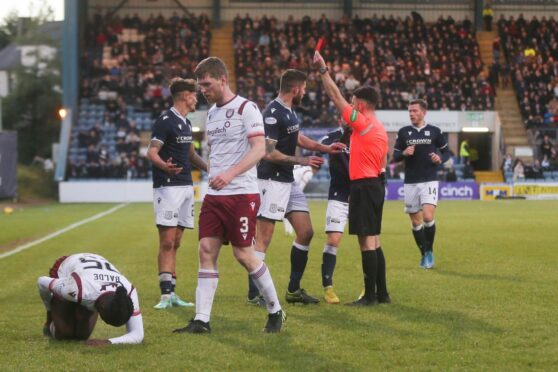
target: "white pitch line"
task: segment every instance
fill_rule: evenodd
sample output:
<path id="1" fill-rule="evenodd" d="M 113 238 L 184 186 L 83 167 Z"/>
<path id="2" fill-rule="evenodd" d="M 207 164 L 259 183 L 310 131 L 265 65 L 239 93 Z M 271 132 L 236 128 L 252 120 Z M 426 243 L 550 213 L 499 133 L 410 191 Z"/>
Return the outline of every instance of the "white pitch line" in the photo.
<path id="1" fill-rule="evenodd" d="M 128 204 L 120 204 L 107 210 L 85 219 L 72 224 L 64 228 L 54 232 L 37 240 L 27 243 L 7 252 L 0 254 L 0 259 L 2 259 L 28 249 L 34 246 L 42 243 L 58 236 L 71 230 L 95 220 L 99 219 L 116 211 L 122 208 Z"/>

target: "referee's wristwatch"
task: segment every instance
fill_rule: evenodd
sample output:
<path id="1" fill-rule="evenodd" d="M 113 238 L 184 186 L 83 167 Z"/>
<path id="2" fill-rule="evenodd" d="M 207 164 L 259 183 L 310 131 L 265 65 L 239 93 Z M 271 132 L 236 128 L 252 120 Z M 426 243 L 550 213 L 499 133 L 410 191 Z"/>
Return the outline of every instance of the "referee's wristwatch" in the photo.
<path id="1" fill-rule="evenodd" d="M 328 68 L 327 66 L 325 67 L 320 67 L 319 70 L 318 70 L 321 75 L 323 75 L 328 72 Z"/>

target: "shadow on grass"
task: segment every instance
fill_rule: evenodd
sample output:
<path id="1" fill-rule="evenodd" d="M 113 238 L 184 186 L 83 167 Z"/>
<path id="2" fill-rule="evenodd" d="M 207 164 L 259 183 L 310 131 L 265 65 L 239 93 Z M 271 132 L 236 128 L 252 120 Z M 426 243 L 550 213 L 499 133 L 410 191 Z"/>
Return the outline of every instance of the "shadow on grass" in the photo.
<path id="1" fill-rule="evenodd" d="M 497 275 L 493 274 L 481 274 L 483 273 L 477 274 L 471 273 L 471 274 L 453 271 L 442 269 L 435 269 L 434 272 L 441 275 L 447 276 L 451 276 L 465 279 L 482 280 L 506 281 L 519 282 L 520 278 L 517 276 Z M 521 281 L 524 282 L 526 281 L 522 278 Z"/>
<path id="2" fill-rule="evenodd" d="M 415 308 L 410 306 L 397 303 L 387 306 L 378 308 L 381 312 L 392 316 L 401 321 L 419 323 L 426 326 L 431 325 L 435 325 L 444 327 L 450 332 L 456 334 L 462 334 L 476 332 L 498 334 L 503 334 L 504 330 L 494 326 L 482 320 L 475 319 L 461 312 L 456 311 L 434 310 Z"/>
<path id="3" fill-rule="evenodd" d="M 242 364 L 253 365 L 264 364 L 270 369 L 291 370 L 305 366 L 312 366 L 312 369 L 321 370 L 354 370 L 355 366 L 341 361 L 332 354 L 330 358 L 322 353 L 315 352 L 309 349 L 316 347 L 312 344 L 301 344 L 296 333 L 304 332 L 304 328 L 293 326 L 290 318 L 288 318 L 283 330 L 278 334 L 266 334 L 262 332 L 267 317 L 266 312 L 262 311 L 260 316 L 253 321 L 261 325 L 256 332 L 251 321 L 247 331 L 247 322 L 231 318 L 221 319 L 220 323 L 225 324 L 219 332 L 219 336 L 215 337 L 215 341 L 230 348 L 236 349 L 247 355 L 246 360 Z M 246 368 L 241 365 L 228 366 L 241 369 Z M 350 323 L 353 319 L 347 319 Z M 233 364 L 239 364 L 236 360 Z"/>

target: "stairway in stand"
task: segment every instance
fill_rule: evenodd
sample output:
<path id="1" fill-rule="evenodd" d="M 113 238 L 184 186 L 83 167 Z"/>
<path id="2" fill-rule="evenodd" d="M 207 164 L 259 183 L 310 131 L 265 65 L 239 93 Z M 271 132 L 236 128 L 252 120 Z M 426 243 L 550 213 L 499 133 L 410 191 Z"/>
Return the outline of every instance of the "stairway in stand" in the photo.
<path id="1" fill-rule="evenodd" d="M 512 154 L 514 157 L 516 147 L 530 147 L 527 133 L 525 129 L 518 103 L 513 87 L 510 83 L 507 88 L 496 88 L 495 109 L 499 114 L 502 127 L 502 133 L 506 149 L 506 153 Z M 485 67 L 484 73 L 488 76 L 488 69 L 492 62 L 492 46 L 494 39 L 498 36 L 496 31 L 490 32 L 477 32 L 477 42 L 478 40 L 482 60 Z M 503 66 L 505 62 L 502 51 L 500 54 L 500 64 Z"/>
<path id="2" fill-rule="evenodd" d="M 475 171 L 474 173 L 475 177 L 475 181 L 478 183 L 499 183 L 504 182 L 504 178 L 502 172 L 500 171 Z"/>
<path id="3" fill-rule="evenodd" d="M 236 93 L 235 59 L 233 33 L 233 26 L 232 22 L 222 22 L 221 28 L 213 28 L 211 31 L 212 34 L 210 48 L 210 55 L 221 58 L 225 63 L 227 67 L 229 75 L 229 84 L 232 91 Z"/>

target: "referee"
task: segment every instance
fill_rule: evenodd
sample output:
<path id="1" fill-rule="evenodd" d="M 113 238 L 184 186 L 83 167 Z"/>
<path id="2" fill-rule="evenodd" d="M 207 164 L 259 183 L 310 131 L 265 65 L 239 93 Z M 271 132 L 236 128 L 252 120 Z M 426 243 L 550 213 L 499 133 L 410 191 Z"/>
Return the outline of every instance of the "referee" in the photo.
<path id="1" fill-rule="evenodd" d="M 342 114 L 344 121 L 354 130 L 350 137 L 351 153 L 349 163 L 350 190 L 349 199 L 349 234 L 358 236 L 362 259 L 365 289 L 364 295 L 349 305 L 356 306 L 367 306 L 391 302 L 387 289 L 385 259 L 380 244 L 380 237 L 382 215 L 385 193 L 381 175 L 387 154 L 387 134 L 381 122 L 376 118 L 374 110 L 379 100 L 379 95 L 374 88 L 367 86 L 362 87 L 355 90 L 350 105 L 344 98 L 329 74 L 325 62 L 320 53 L 316 52 L 314 56 L 314 62 L 317 67 L 326 92 L 337 108 Z"/>

